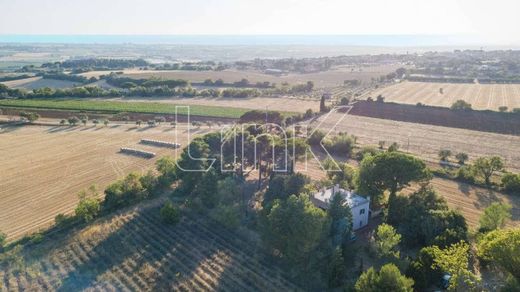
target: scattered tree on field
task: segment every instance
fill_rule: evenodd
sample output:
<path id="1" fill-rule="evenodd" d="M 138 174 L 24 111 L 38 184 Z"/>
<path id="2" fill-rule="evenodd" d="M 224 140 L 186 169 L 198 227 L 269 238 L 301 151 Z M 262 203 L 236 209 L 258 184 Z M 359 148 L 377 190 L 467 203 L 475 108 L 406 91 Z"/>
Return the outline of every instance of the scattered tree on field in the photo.
<path id="1" fill-rule="evenodd" d="M 80 121 L 76 116 L 72 116 L 68 118 L 68 121 L 69 125 L 74 126 Z"/>
<path id="2" fill-rule="evenodd" d="M 99 120 L 95 119 L 91 121 L 93 122 L 92 123 L 96 126 L 99 124 Z"/>
<path id="3" fill-rule="evenodd" d="M 104 119 L 103 122 L 104 126 L 107 127 L 109 123 L 109 120 L 108 119 Z"/>
<path id="4" fill-rule="evenodd" d="M 465 163 L 469 158 L 468 154 L 464 153 L 465 152 L 460 152 L 455 155 L 455 157 L 457 160 L 459 165 L 464 165 Z"/>
<path id="5" fill-rule="evenodd" d="M 441 161 L 445 161 L 444 162 L 449 160 L 449 158 L 452 154 L 451 150 L 445 149 L 441 149 L 438 154 L 439 157 Z"/>
<path id="6" fill-rule="evenodd" d="M 479 220 L 480 228 L 481 231 L 491 231 L 500 228 L 504 227 L 507 220 L 511 218 L 511 213 L 512 205 L 505 203 L 493 202 L 490 206 L 484 209 L 484 212 L 481 216 Z"/>
<path id="7" fill-rule="evenodd" d="M 495 172 L 503 170 L 504 166 L 503 160 L 497 156 L 491 157 L 481 157 L 477 159 L 474 163 L 473 167 L 476 172 L 476 174 L 482 177 L 487 185 L 491 185 L 491 177 Z"/>
<path id="8" fill-rule="evenodd" d="M 5 246 L 7 238 L 7 235 L 4 233 L 0 231 L 0 252 L 3 251 L 3 247 Z"/>
<path id="9" fill-rule="evenodd" d="M 380 150 L 384 149 L 386 142 L 381 140 L 381 141 L 378 142 L 379 148 L 380 149 L 382 149 Z"/>
<path id="10" fill-rule="evenodd" d="M 452 110 L 462 110 L 467 111 L 465 110 L 470 110 L 472 109 L 472 105 L 463 100 L 458 100 L 452 104 L 451 107 Z"/>
<path id="11" fill-rule="evenodd" d="M 142 120 L 138 120 L 134 123 L 139 127 L 140 127 L 142 123 Z"/>
<path id="12" fill-rule="evenodd" d="M 397 152 L 399 149 L 399 144 L 395 142 L 394 142 L 388 147 L 387 151 L 390 152 Z"/>
<path id="13" fill-rule="evenodd" d="M 61 126 L 65 125 L 66 122 L 63 118 L 60 122 L 60 125 L 63 125 Z"/>
<path id="14" fill-rule="evenodd" d="M 520 174 L 507 173 L 502 176 L 502 186 L 504 190 L 508 193 L 515 195 L 520 195 Z"/>

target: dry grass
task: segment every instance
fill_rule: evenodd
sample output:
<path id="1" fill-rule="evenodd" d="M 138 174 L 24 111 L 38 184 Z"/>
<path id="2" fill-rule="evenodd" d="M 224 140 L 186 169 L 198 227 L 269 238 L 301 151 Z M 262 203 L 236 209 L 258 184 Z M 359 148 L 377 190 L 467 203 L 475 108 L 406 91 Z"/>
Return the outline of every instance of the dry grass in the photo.
<path id="1" fill-rule="evenodd" d="M 31 78 L 2 82 L 5 85 L 11 88 L 20 89 L 24 89 L 31 90 L 46 87 L 57 89 L 60 88 L 71 88 L 77 85 L 76 83 L 70 81 L 62 80 L 43 79 L 42 77 L 31 77 Z"/>
<path id="2" fill-rule="evenodd" d="M 100 126 L 87 126 L 67 127 L 28 126 L 12 128 L 4 126 L 0 133 L 0 164 L 2 168 L 0 175 L 0 205 L 2 209 L 0 216 L 0 229 L 13 239 L 47 226 L 53 223 L 55 216 L 60 213 L 71 213 L 78 200 L 77 193 L 95 183 L 101 191 L 108 184 L 132 171 L 143 171 L 151 168 L 158 157 L 177 154 L 174 150 L 141 145 L 138 144 L 141 138 L 148 138 L 174 141 L 174 132 L 168 125 L 149 129 L 139 129 L 129 125 L 112 125 L 107 128 Z M 157 157 L 149 160 L 119 153 L 120 147 L 132 147 L 157 152 Z M 186 145 L 187 137 L 184 124 L 178 131 L 180 145 Z"/>
<path id="3" fill-rule="evenodd" d="M 474 109 L 485 110 L 485 109 L 497 111 L 500 106 L 507 106 L 509 110 L 520 107 L 520 84 L 458 84 L 438 83 L 416 82 L 404 82 L 373 91 L 364 97 L 370 96 L 374 97 L 381 94 L 385 97 L 385 101 L 389 101 L 410 104 L 415 104 L 419 102 L 429 105 L 449 107 L 457 100 L 461 99 L 470 103 Z M 443 88 L 443 94 L 439 93 L 439 88 Z"/>
<path id="4" fill-rule="evenodd" d="M 347 132 L 358 137 L 358 142 L 363 145 L 378 145 L 378 141 L 386 141 L 386 147 L 393 142 L 399 143 L 401 151 L 407 151 L 431 162 L 438 162 L 438 152 L 442 149 L 450 149 L 453 153 L 464 152 L 469 154 L 471 160 L 484 156 L 498 155 L 504 158 L 508 169 L 515 171 L 520 171 L 520 137 L 516 136 L 506 135 L 452 128 L 402 122 L 366 117 L 348 115 L 334 130 Z M 325 130 L 331 129 L 340 118 L 342 114 L 334 113 L 319 126 Z"/>
<path id="5" fill-rule="evenodd" d="M 82 230 L 69 234 L 59 235 L 31 248 L 24 254 L 25 264 L 21 271 L 11 268 L 0 270 L 0 290 L 15 291 L 31 290 L 36 291 L 217 291 L 295 291 L 299 288 L 287 280 L 285 274 L 278 268 L 264 259 L 255 243 L 210 221 L 202 215 L 188 215 L 176 226 L 164 225 L 159 218 L 159 200 L 94 223 Z"/>

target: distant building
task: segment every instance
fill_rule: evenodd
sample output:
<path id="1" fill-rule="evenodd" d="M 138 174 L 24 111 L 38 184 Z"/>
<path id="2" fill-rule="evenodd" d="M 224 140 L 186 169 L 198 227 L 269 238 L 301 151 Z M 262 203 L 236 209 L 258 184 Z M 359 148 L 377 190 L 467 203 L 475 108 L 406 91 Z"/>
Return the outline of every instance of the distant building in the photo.
<path id="1" fill-rule="evenodd" d="M 329 208 L 331 200 L 334 194 L 339 193 L 345 200 L 346 204 L 348 204 L 350 208 L 352 213 L 353 225 L 353 230 L 359 229 L 367 225 L 369 218 L 369 214 L 370 198 L 366 198 L 349 191 L 342 189 L 337 185 L 329 189 L 324 189 L 314 194 L 311 198 L 312 203 L 317 207 L 326 210 Z"/>

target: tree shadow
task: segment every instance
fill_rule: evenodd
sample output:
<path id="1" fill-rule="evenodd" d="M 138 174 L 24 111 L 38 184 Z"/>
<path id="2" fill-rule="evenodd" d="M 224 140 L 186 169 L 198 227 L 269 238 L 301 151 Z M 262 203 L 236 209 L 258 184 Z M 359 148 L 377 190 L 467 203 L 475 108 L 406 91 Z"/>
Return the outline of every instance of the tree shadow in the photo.
<path id="1" fill-rule="evenodd" d="M 81 262 L 69 261 L 74 264 L 74 269 L 64 276 L 58 291 L 78 291 L 101 285 L 112 285 L 119 289 L 162 291 L 174 289 L 191 288 L 223 291 L 278 290 L 286 285 L 291 287 L 277 268 L 268 263 L 265 257 L 258 253 L 258 247 L 245 241 L 240 235 L 204 218 L 200 220 L 200 215 L 186 216 L 177 226 L 165 225 L 159 218 L 159 207 L 154 207 L 147 210 L 139 212 L 117 229 L 90 249 L 83 248 L 85 255 L 81 257 Z"/>
<path id="2" fill-rule="evenodd" d="M 22 128 L 23 126 L 23 124 L 9 124 L 5 125 L 0 125 L 0 134 L 2 134 L 14 132 Z"/>

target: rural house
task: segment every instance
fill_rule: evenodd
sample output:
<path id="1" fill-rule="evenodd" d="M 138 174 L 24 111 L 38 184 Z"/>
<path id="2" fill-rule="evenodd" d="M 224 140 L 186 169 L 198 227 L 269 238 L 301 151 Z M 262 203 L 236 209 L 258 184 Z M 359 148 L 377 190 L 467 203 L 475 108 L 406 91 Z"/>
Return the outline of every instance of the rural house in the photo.
<path id="1" fill-rule="evenodd" d="M 311 196 L 311 200 L 315 206 L 325 210 L 329 209 L 329 203 L 332 198 L 333 194 L 339 193 L 345 200 L 346 204 L 348 204 L 350 208 L 352 213 L 353 223 L 353 230 L 359 229 L 367 225 L 369 218 L 369 214 L 370 198 L 366 198 L 349 191 L 340 188 L 339 185 L 336 185 L 331 188 L 322 190 L 318 192 Z"/>

